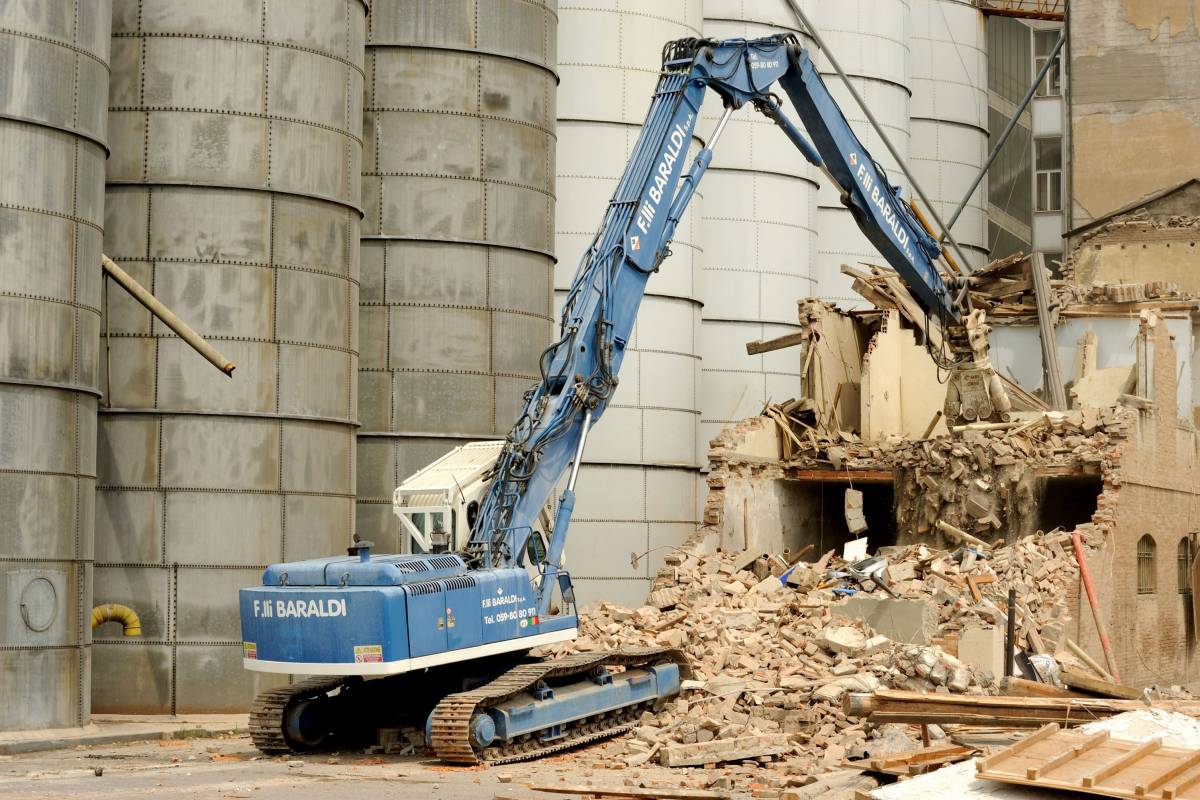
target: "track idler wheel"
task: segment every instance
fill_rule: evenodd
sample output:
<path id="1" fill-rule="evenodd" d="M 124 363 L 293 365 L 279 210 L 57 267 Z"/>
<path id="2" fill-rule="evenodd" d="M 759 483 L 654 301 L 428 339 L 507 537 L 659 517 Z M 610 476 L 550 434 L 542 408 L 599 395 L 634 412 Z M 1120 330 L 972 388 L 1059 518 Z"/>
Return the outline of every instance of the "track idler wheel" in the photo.
<path id="1" fill-rule="evenodd" d="M 322 747 L 327 741 L 335 723 L 335 714 L 332 700 L 326 696 L 315 698 L 294 699 L 284 710 L 282 722 L 282 733 L 290 749 L 294 751 L 314 750 Z"/>

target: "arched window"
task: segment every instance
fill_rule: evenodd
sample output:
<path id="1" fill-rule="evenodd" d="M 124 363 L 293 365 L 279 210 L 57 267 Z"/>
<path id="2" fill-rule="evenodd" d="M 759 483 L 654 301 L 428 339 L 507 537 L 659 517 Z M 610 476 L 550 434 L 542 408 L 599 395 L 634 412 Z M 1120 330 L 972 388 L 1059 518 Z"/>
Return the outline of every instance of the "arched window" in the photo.
<path id="1" fill-rule="evenodd" d="M 1155 567 L 1155 557 L 1156 545 L 1154 539 L 1147 534 L 1140 538 L 1137 544 L 1138 594 L 1152 594 L 1156 592 Z"/>
<path id="2" fill-rule="evenodd" d="M 1177 575 L 1178 593 L 1183 594 L 1190 594 L 1192 590 L 1191 583 L 1191 564 L 1192 558 L 1190 538 L 1185 536 L 1179 540 L 1177 547 Z"/>

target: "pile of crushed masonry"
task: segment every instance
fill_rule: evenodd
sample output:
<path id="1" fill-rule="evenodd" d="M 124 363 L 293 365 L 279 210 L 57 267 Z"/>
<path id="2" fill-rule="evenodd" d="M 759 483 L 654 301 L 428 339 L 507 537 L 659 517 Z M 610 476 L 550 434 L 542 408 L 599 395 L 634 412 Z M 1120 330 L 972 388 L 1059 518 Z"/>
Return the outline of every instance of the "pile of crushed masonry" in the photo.
<path id="1" fill-rule="evenodd" d="M 604 603 L 582 615 L 579 640 L 547 650 L 552 654 L 654 644 L 682 649 L 693 664 L 694 676 L 681 696 L 657 715 L 648 714 L 625 744 L 624 761 L 630 767 L 654 761 L 669 766 L 693 766 L 738 761 L 786 760 L 787 771 L 809 774 L 836 767 L 843 759 L 877 747 L 879 737 L 892 738 L 888 750 L 920 745 L 902 725 L 870 730 L 863 721 L 847 719 L 840 706 L 843 694 L 884 688 L 975 694 L 997 692 L 999 676 L 986 669 L 972 668 L 946 652 L 966 627 L 1006 626 L 1005 605 L 1010 584 L 1018 589 L 1017 631 L 1053 654 L 1066 619 L 1061 599 L 1078 577 L 1075 564 L 1062 550 L 1065 533 L 1029 536 L 985 555 L 966 548 L 950 553 L 923 546 L 886 548 L 892 590 L 904 600 L 927 600 L 933 611 L 921 643 L 893 641 L 869 628 L 860 617 L 847 616 L 838 593 L 823 580 L 828 570 L 846 567 L 832 552 L 811 563 L 787 564 L 777 557 L 751 554 L 673 554 L 675 581 L 652 592 L 649 605 L 631 610 Z M 932 725 L 935 739 L 943 734 Z"/>

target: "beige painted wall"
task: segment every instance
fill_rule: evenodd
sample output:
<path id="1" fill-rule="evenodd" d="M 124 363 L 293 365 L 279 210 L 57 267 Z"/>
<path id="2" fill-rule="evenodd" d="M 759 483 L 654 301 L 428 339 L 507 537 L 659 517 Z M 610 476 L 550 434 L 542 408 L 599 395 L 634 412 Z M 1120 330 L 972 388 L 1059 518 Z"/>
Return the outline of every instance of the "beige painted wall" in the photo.
<path id="1" fill-rule="evenodd" d="M 1076 227 L 1170 185 L 1200 174 L 1200 35 L 1197 31 L 1197 0 L 1074 0 L 1071 5 L 1069 85 L 1073 216 L 1071 224 Z"/>
<path id="2" fill-rule="evenodd" d="M 890 311 L 880 332 L 876 334 L 863 361 L 861 406 L 862 438 L 866 441 L 877 441 L 895 433 L 913 439 L 923 435 L 935 413 L 943 408 L 945 400 L 945 385 L 939 381 L 936 366 L 923 347 L 917 345 L 912 330 L 901 329 L 898 312 Z M 940 420 L 933 434 L 945 433 L 945 422 Z"/>

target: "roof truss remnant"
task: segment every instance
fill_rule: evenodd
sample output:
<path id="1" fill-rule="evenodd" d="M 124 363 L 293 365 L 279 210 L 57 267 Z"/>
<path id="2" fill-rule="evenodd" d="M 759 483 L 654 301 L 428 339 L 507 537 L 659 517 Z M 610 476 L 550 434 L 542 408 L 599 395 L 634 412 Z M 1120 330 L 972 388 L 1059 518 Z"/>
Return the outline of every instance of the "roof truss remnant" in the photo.
<path id="1" fill-rule="evenodd" d="M 1063 0 L 976 0 L 976 4 L 984 14 L 1032 19 L 1055 21 L 1064 21 L 1067 2 Z"/>

